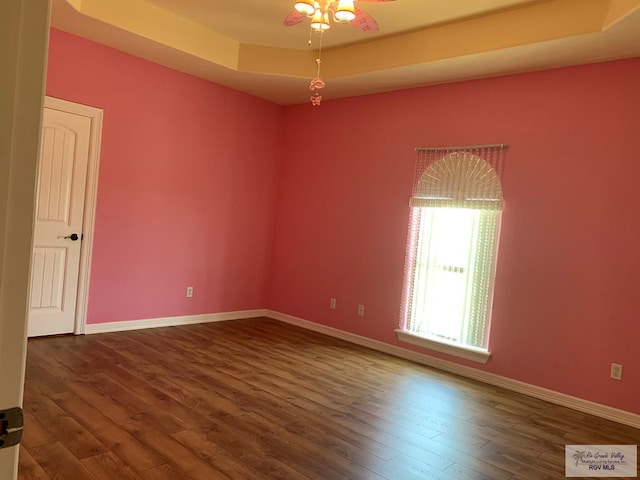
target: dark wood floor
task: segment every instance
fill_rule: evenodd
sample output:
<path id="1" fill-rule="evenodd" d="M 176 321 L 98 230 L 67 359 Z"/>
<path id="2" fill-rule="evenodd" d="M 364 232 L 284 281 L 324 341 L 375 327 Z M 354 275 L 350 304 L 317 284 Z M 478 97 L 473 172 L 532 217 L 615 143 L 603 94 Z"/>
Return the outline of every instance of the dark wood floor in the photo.
<path id="1" fill-rule="evenodd" d="M 637 444 L 640 431 L 517 394 L 464 379 L 268 319 L 251 320 L 89 336 L 43 338 L 29 340 L 25 406 L 26 428 L 20 454 L 19 479 L 103 479 L 108 480 L 151 479 L 387 479 L 391 480 L 456 479 L 564 479 L 564 444 Z"/>

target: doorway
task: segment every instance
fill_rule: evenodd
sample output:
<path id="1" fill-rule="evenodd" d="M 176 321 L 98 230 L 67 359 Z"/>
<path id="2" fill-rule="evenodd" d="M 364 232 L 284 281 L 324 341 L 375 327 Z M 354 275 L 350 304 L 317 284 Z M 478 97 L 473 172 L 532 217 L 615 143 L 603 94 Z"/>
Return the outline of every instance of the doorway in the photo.
<path id="1" fill-rule="evenodd" d="M 40 161 L 36 197 L 34 244 L 31 271 L 31 284 L 28 326 L 28 337 L 69 333 L 84 334 L 88 296 L 89 275 L 95 211 L 102 119 L 102 110 L 46 96 L 44 106 L 41 135 Z"/>

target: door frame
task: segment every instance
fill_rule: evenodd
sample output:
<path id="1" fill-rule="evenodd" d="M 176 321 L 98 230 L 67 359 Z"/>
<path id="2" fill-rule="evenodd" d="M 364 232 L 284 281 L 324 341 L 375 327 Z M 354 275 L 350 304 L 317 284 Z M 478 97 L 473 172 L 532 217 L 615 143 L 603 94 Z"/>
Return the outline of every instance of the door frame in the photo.
<path id="1" fill-rule="evenodd" d="M 77 335 L 85 333 L 91 263 L 97 194 L 99 165 L 100 159 L 103 117 L 103 110 L 101 109 L 57 98 L 46 96 L 43 107 L 86 117 L 91 120 L 87 169 L 82 230 L 82 239 L 80 246 L 80 262 L 79 266 L 77 296 L 75 310 L 74 328 L 73 333 Z"/>

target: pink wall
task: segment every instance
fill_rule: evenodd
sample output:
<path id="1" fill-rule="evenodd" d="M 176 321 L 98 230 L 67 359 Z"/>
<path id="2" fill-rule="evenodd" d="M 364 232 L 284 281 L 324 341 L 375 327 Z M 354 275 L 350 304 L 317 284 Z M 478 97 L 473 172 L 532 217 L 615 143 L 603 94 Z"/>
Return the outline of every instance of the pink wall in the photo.
<path id="1" fill-rule="evenodd" d="M 505 142 L 509 144 L 504 183 L 505 200 L 490 345 L 493 356 L 485 367 L 417 348 L 426 353 L 550 389 L 640 414 L 640 326 L 638 313 L 640 250 L 638 133 L 640 126 L 640 59 L 402 91 L 387 94 L 325 102 L 320 109 L 304 105 L 287 108 L 284 115 L 285 149 L 281 161 L 268 308 L 405 348 L 414 348 L 396 341 L 393 331 L 398 324 L 410 192 L 416 146 L 466 145 Z M 608 379 L 611 361 L 624 364 L 624 381 Z M 356 317 L 356 304 L 366 304 L 366 317 Z M 321 143 L 310 143 L 309 126 L 313 126 Z M 337 310 L 329 310 L 329 297 L 337 297 Z M 348 138 L 336 136 L 337 132 L 349 132 Z"/>
<path id="2" fill-rule="evenodd" d="M 266 300 L 266 283 L 272 234 L 281 107 L 245 94 L 192 77 L 56 30 L 52 30 L 47 86 L 47 95 L 105 109 L 88 316 L 88 323 L 96 323 L 264 308 Z M 192 299 L 185 298 L 186 285 L 194 285 L 195 293 Z"/>
<path id="3" fill-rule="evenodd" d="M 485 367 L 416 348 L 439 357 L 640 414 L 640 349 L 636 345 L 640 332 L 636 310 L 640 261 L 637 186 L 640 169 L 635 142 L 640 121 L 640 59 L 477 81 L 327 102 L 317 109 L 306 105 L 282 108 L 249 96 L 139 59 L 53 29 L 46 94 L 105 109 L 89 311 L 89 323 L 268 308 L 406 348 L 415 348 L 396 341 L 393 332 L 398 323 L 410 191 L 416 146 L 509 142 L 504 184 L 505 200 L 491 339 L 492 358 Z M 607 379 L 611 361 L 625 365 L 622 383 Z M 319 131 L 324 145 L 309 143 L 309 125 Z M 356 304 L 366 304 L 366 317 L 356 317 Z M 185 299 L 185 286 L 195 286 L 194 299 Z M 330 296 L 339 299 L 336 311 L 328 309 Z M 350 131 L 349 138 L 333 137 L 338 131 Z"/>

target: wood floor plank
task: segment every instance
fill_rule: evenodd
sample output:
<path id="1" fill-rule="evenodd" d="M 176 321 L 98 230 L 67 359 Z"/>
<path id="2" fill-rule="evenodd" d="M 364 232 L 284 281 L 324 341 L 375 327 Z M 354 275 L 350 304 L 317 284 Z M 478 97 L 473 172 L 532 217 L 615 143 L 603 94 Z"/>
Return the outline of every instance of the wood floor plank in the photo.
<path id="1" fill-rule="evenodd" d="M 386 461 L 399 455 L 401 450 L 389 447 L 342 426 L 329 422 L 321 423 L 317 418 L 313 422 L 311 417 L 308 421 L 298 421 L 285 425 L 286 429 L 319 444 L 328 443 L 339 453 L 348 458 L 354 458 L 354 456 L 364 455 L 364 458 L 368 459 L 374 456 Z M 358 463 L 365 465 L 367 461 L 359 460 Z"/>
<path id="2" fill-rule="evenodd" d="M 296 448 L 293 452 L 279 443 L 275 442 L 269 430 L 259 428 L 247 421 L 246 414 L 238 417 L 221 417 L 205 428 L 200 429 L 206 440 L 239 459 L 249 467 L 257 472 L 268 471 L 280 478 L 298 477 L 307 478 L 325 478 L 318 475 L 317 471 L 319 467 L 316 461 L 312 458 L 307 462 L 300 463 L 300 458 Z M 183 434 L 179 433 L 175 437 L 184 440 Z M 281 428 L 276 423 L 271 428 Z"/>
<path id="3" fill-rule="evenodd" d="M 190 476 L 176 468 L 173 465 L 165 463 L 153 468 L 147 470 L 142 473 L 143 478 L 146 480 L 191 480 Z"/>
<path id="4" fill-rule="evenodd" d="M 473 468 L 468 467 L 457 462 L 445 469 L 443 472 L 457 479 L 474 480 L 487 480 L 510 479 L 512 478 L 512 474 L 504 470 L 498 469 L 485 463 L 481 465 L 483 462 L 477 461 Z M 491 474 L 485 473 L 487 470 L 491 470 Z"/>
<path id="5" fill-rule="evenodd" d="M 160 455 L 166 459 L 168 464 L 174 465 L 177 469 L 183 472 L 195 480 L 228 479 L 226 475 L 214 466 L 204 461 L 173 438 L 143 424 L 138 422 L 132 422 L 122 426 L 125 430 L 149 449 Z"/>
<path id="6" fill-rule="evenodd" d="M 383 478 L 372 472 L 366 470 L 346 456 L 337 454 L 335 446 L 325 442 L 319 443 L 311 441 L 307 438 L 299 435 L 280 426 L 271 424 L 258 414 L 253 413 L 244 415 L 242 420 L 245 425 L 250 425 L 257 432 L 261 432 L 269 438 L 265 443 L 265 447 L 270 454 L 277 457 L 286 454 L 293 467 L 313 478 L 351 479 L 355 480 L 364 479 L 379 480 Z"/>
<path id="7" fill-rule="evenodd" d="M 539 400 L 455 376 L 273 320 L 258 319 L 86 336 L 62 336 L 29 340 L 25 397 L 26 429 L 20 457 L 19 480 L 185 480 L 266 479 L 293 480 L 539 480 L 564 478 L 564 449 L 566 444 L 638 444 L 640 431 Z"/>
<path id="8" fill-rule="evenodd" d="M 162 459 L 135 439 L 119 425 L 115 423 L 101 412 L 71 392 L 60 394 L 51 397 L 58 405 L 87 429 L 119 458 L 126 464 L 139 471 L 148 469 L 163 463 Z"/>
<path id="9" fill-rule="evenodd" d="M 24 410 L 24 423 L 25 427 L 21 443 L 23 446 L 32 448 L 41 445 L 54 442 L 56 440 L 56 436 L 48 430 L 40 420 L 35 416 L 30 407 L 30 399 L 32 398 L 30 395 Z M 25 390 L 28 392 L 31 390 Z"/>
<path id="10" fill-rule="evenodd" d="M 96 478 L 61 442 L 57 441 L 52 443 L 29 449 L 29 453 L 45 472 L 49 476 L 50 480 L 96 480 Z M 19 469 L 19 478 L 22 478 L 22 474 Z"/>
<path id="11" fill-rule="evenodd" d="M 112 452 L 106 452 L 106 453 L 83 459 L 82 464 L 100 480 L 140 480 L 143 478 L 132 470 L 130 466 L 123 464 L 119 458 Z"/>
<path id="12" fill-rule="evenodd" d="M 84 458 L 98 454 L 107 452 L 108 448 L 102 443 L 91 433 L 57 406 L 54 401 L 49 398 L 41 398 L 37 399 L 31 398 L 29 405 L 29 409 L 34 415 L 45 427 L 54 438 L 59 439 L 64 439 L 64 446 L 68 450 L 78 459 Z"/>
<path id="13" fill-rule="evenodd" d="M 184 431 L 173 435 L 176 439 L 205 461 L 220 466 L 226 466 L 224 472 L 231 478 L 237 478 L 246 479 L 253 478 L 278 479 L 295 479 L 306 480 L 310 477 L 305 476 L 290 466 L 276 458 L 266 455 L 259 449 L 249 447 L 242 437 L 236 437 L 229 435 L 218 440 L 212 431 L 205 433 L 193 431 Z M 220 441 L 221 445 L 215 442 Z"/>
<path id="14" fill-rule="evenodd" d="M 21 479 L 26 480 L 51 480 L 50 478 L 40 465 L 22 445 L 19 452 L 19 470 Z"/>

